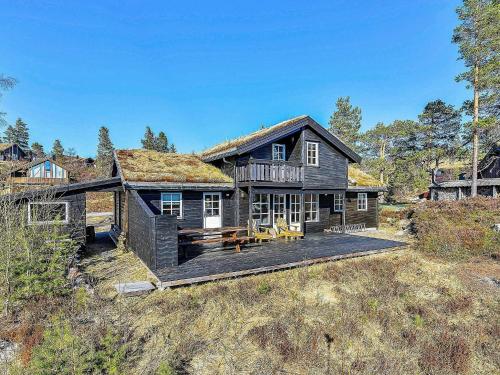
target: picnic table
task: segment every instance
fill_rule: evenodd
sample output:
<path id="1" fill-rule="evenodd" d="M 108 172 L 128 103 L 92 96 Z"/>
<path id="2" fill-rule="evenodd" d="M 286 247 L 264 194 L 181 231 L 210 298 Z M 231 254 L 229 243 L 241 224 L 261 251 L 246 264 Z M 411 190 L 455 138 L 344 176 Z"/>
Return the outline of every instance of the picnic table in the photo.
<path id="1" fill-rule="evenodd" d="M 223 227 L 221 228 L 201 228 L 181 229 L 178 231 L 179 239 L 179 246 L 197 245 L 215 243 L 222 243 L 223 246 L 230 245 L 235 245 L 235 251 L 239 253 L 241 250 L 241 245 L 245 244 L 254 239 L 250 236 L 239 236 L 237 235 L 243 232 L 247 232 L 247 227 Z"/>

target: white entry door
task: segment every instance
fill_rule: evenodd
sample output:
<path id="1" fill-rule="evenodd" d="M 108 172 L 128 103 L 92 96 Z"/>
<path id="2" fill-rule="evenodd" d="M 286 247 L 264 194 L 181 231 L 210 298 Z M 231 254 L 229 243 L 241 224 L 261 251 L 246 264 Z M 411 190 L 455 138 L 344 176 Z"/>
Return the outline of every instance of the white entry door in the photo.
<path id="1" fill-rule="evenodd" d="M 219 192 L 214 193 L 210 192 L 204 192 L 203 195 L 203 210 L 204 224 L 204 228 L 218 228 L 222 227 L 222 216 L 221 193 Z"/>

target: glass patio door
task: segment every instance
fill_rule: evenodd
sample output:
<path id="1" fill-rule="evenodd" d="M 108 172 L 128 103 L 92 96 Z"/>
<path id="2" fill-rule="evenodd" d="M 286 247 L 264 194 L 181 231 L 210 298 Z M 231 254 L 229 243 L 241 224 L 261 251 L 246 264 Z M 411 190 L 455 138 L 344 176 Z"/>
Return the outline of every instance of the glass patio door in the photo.
<path id="1" fill-rule="evenodd" d="M 295 229 L 299 231 L 301 230 L 300 225 L 301 207 L 301 203 L 300 194 L 290 194 L 290 218 L 289 222 L 292 227 L 297 228 Z"/>
<path id="2" fill-rule="evenodd" d="M 274 194 L 273 197 L 273 225 L 276 225 L 277 219 L 282 218 L 286 220 L 286 194 Z"/>

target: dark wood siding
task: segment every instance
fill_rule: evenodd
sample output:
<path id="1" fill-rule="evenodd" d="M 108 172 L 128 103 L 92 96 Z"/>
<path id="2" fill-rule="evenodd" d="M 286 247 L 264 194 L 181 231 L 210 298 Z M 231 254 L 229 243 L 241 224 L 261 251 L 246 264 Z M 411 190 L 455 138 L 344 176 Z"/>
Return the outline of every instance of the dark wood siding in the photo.
<path id="1" fill-rule="evenodd" d="M 357 206 L 357 197 L 358 193 L 352 192 L 346 192 L 346 224 L 365 224 L 367 228 L 378 227 L 378 194 L 372 192 L 368 193 L 368 204 L 367 211 L 358 211 Z"/>
<path id="2" fill-rule="evenodd" d="M 203 227 L 203 192 L 199 191 L 182 191 L 183 209 L 183 215 L 182 219 L 178 219 L 178 225 L 182 228 L 199 228 Z M 222 192 L 222 221 L 224 226 L 234 225 L 235 221 L 235 211 L 234 192 Z M 138 193 L 154 214 L 159 216 L 161 213 L 161 192 L 152 190 L 142 190 Z"/>
<path id="3" fill-rule="evenodd" d="M 136 192 L 133 191 L 128 193 L 128 200 L 127 204 L 128 208 L 128 217 L 127 246 L 151 269 L 156 269 L 156 250 L 154 234 L 154 215 L 147 207 Z"/>
<path id="4" fill-rule="evenodd" d="M 335 149 L 321 137 L 308 128 L 303 131 L 304 145 L 303 157 L 304 167 L 304 189 L 343 189 L 347 188 L 347 158 Z M 306 154 L 305 150 L 307 141 L 319 142 L 319 166 L 306 166 Z"/>
<path id="5" fill-rule="evenodd" d="M 300 140 L 301 132 L 297 132 L 297 133 L 290 136 L 285 137 L 281 139 L 257 148 L 253 150 L 248 154 L 241 157 L 244 159 L 251 157 L 255 159 L 259 159 L 272 160 L 272 145 L 273 143 L 285 145 L 285 159 L 287 160 L 300 162 L 301 146 Z"/>
<path id="6" fill-rule="evenodd" d="M 342 213 L 334 211 L 334 200 L 332 194 L 324 195 L 326 194 L 319 194 L 319 199 L 320 213 L 318 222 L 305 222 L 305 233 L 321 232 L 325 229 L 329 228 L 334 225 L 340 225 L 342 222 Z"/>
<path id="7" fill-rule="evenodd" d="M 249 213 L 249 203 L 248 190 L 246 189 L 238 189 L 239 197 L 239 225 L 242 226 L 246 226 L 248 225 Z"/>

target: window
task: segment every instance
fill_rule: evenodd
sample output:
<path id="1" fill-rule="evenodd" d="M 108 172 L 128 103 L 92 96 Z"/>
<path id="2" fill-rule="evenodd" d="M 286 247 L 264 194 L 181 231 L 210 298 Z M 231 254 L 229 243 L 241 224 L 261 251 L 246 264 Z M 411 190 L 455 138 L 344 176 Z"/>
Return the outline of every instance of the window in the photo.
<path id="1" fill-rule="evenodd" d="M 343 194 L 337 193 L 339 194 L 334 194 L 334 212 L 342 212 L 344 209 L 344 198 Z"/>
<path id="2" fill-rule="evenodd" d="M 276 222 L 279 218 L 283 218 L 286 219 L 286 195 L 284 194 L 274 194 L 273 211 L 273 222 L 276 223 Z"/>
<path id="3" fill-rule="evenodd" d="M 270 225 L 270 194 L 255 194 L 253 201 L 253 211 L 252 218 L 259 221 L 259 224 L 264 225 Z"/>
<path id="4" fill-rule="evenodd" d="M 367 193 L 358 193 L 357 198 L 357 207 L 358 211 L 367 211 Z"/>
<path id="5" fill-rule="evenodd" d="M 171 215 L 175 215 L 179 218 L 182 218 L 182 193 L 161 193 L 161 208 L 162 214 Z"/>
<path id="6" fill-rule="evenodd" d="M 290 194 L 290 223 L 293 224 L 300 223 L 300 195 L 298 194 Z"/>
<path id="7" fill-rule="evenodd" d="M 69 221 L 69 202 L 30 202 L 28 205 L 28 223 L 33 224 L 67 224 Z"/>
<path id="8" fill-rule="evenodd" d="M 284 161 L 285 159 L 285 145 L 283 144 L 273 144 L 272 147 L 272 159 L 275 160 L 280 160 Z"/>
<path id="9" fill-rule="evenodd" d="M 48 178 L 50 178 L 51 172 L 51 163 L 48 161 L 47 160 L 44 164 L 45 173 L 45 177 Z"/>
<path id="10" fill-rule="evenodd" d="M 319 195 L 317 194 L 305 194 L 305 221 L 308 222 L 315 222 L 319 221 Z"/>
<path id="11" fill-rule="evenodd" d="M 307 165 L 314 166 L 319 166 L 319 143 L 315 142 L 307 142 L 306 146 L 307 154 Z"/>

